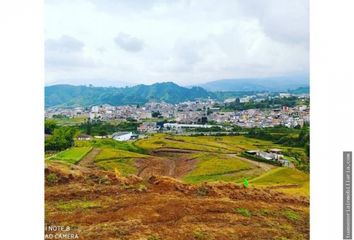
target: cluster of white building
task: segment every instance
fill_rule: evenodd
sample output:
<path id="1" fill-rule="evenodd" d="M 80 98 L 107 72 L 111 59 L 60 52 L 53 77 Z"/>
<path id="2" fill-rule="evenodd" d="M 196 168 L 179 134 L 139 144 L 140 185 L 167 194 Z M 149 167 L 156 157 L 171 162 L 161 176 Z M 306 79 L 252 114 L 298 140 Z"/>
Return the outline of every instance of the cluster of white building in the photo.
<path id="1" fill-rule="evenodd" d="M 69 109 L 59 108 L 55 108 L 47 109 L 45 114 L 48 119 L 56 116 L 75 117 L 85 117 L 90 119 L 111 120 L 115 119 L 122 120 L 132 119 L 144 122 L 149 119 L 157 119 L 155 118 L 166 119 L 181 124 L 206 124 L 211 121 L 218 124 L 227 123 L 247 128 L 258 127 L 272 127 L 280 125 L 289 127 L 302 126 L 309 121 L 309 106 L 302 105 L 291 108 L 284 106 L 272 109 L 252 109 L 240 111 L 228 111 L 230 112 L 220 111 L 220 107 L 214 107 L 223 104 L 211 99 L 200 101 L 189 101 L 177 104 L 150 102 L 141 106 L 137 105 L 113 106 L 105 104 L 100 106 L 93 106 L 89 108 L 78 107 Z M 151 124 L 146 124 L 141 127 L 142 132 L 154 131 L 156 127 Z M 246 96 L 239 99 L 245 102 L 250 100 L 253 96 Z M 263 95 L 261 93 L 257 98 L 252 100 L 262 99 Z"/>

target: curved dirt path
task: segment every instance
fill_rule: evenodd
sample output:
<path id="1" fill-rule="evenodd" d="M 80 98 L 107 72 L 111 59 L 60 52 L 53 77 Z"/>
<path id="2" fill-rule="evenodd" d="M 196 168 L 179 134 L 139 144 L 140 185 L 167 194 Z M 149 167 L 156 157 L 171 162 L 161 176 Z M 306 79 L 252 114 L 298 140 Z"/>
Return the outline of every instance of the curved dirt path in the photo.
<path id="1" fill-rule="evenodd" d="M 92 168 L 96 167 L 94 160 L 96 156 L 101 150 L 98 148 L 94 148 L 77 164 L 80 166 L 85 167 Z"/>

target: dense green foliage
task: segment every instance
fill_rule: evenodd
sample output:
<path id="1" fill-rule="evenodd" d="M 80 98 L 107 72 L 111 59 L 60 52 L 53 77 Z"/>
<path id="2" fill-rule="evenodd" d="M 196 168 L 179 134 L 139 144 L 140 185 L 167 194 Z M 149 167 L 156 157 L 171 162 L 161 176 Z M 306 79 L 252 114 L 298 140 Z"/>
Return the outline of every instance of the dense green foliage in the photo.
<path id="1" fill-rule="evenodd" d="M 57 128 L 57 124 L 55 120 L 51 119 L 46 119 L 45 122 L 45 134 L 52 134 L 55 128 Z"/>
<path id="2" fill-rule="evenodd" d="M 74 145 L 74 135 L 76 134 L 76 130 L 75 128 L 67 127 L 59 127 L 61 128 L 56 128 L 53 130 L 53 134 L 45 140 L 45 150 L 48 151 L 60 151 L 70 147 Z"/>
<path id="3" fill-rule="evenodd" d="M 98 136 L 102 136 L 109 135 L 115 132 L 122 131 L 129 131 L 136 132 L 138 127 L 140 123 L 139 123 L 135 121 L 124 121 L 120 122 L 117 124 L 113 124 L 108 122 L 97 120 L 93 121 L 87 120 L 87 121 L 79 126 L 79 130 L 89 135 Z"/>
<path id="4" fill-rule="evenodd" d="M 264 140 L 268 140 L 285 146 L 294 147 L 305 147 L 308 143 L 309 145 L 309 128 L 306 126 L 301 129 L 289 128 L 278 126 L 279 127 L 269 128 L 253 128 L 249 130 L 247 136 Z"/>

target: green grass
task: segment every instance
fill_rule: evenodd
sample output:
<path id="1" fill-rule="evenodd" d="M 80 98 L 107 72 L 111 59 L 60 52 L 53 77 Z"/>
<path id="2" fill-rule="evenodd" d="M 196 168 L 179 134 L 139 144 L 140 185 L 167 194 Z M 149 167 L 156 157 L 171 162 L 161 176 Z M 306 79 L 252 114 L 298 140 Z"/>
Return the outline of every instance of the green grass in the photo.
<path id="1" fill-rule="evenodd" d="M 68 211 L 81 210 L 95 208 L 100 207 L 100 205 L 98 202 L 92 201 L 76 200 L 72 200 L 70 201 L 60 201 L 56 203 L 56 208 L 63 211 Z"/>
<path id="2" fill-rule="evenodd" d="M 299 195 L 307 197 L 309 196 L 309 176 L 308 174 L 293 168 L 276 168 L 267 172 L 262 175 L 251 180 L 250 183 L 253 185 L 262 187 L 263 186 L 275 186 L 279 185 L 281 187 L 276 190 L 292 195 Z M 292 187 L 286 187 L 286 185 L 295 185 Z M 282 184 L 285 186 L 281 189 Z"/>
<path id="3" fill-rule="evenodd" d="M 197 230 L 193 232 L 193 239 L 197 240 L 201 240 L 214 239 L 212 238 L 204 231 L 201 230 Z"/>
<path id="4" fill-rule="evenodd" d="M 58 125 L 63 126 L 71 126 L 78 125 L 84 123 L 87 119 L 87 117 L 76 117 L 72 118 L 56 118 L 54 119 Z"/>
<path id="5" fill-rule="evenodd" d="M 148 157 L 147 155 L 139 154 L 140 153 L 131 152 L 123 150 L 110 148 L 102 148 L 99 154 L 95 157 L 95 161 L 107 160 L 121 158 L 141 158 Z"/>
<path id="6" fill-rule="evenodd" d="M 111 170 L 118 169 L 120 173 L 124 176 L 128 175 L 129 174 L 135 174 L 137 173 L 137 169 L 136 169 L 134 160 L 129 158 L 123 158 L 121 159 L 105 160 L 97 162 L 96 165 L 101 168 L 105 170 Z"/>
<path id="7" fill-rule="evenodd" d="M 92 147 L 73 147 L 58 153 L 51 157 L 50 156 L 50 160 L 57 160 L 66 162 L 71 164 L 75 164 L 78 162 L 89 153 L 92 149 Z"/>
<path id="8" fill-rule="evenodd" d="M 161 240 L 161 237 L 158 235 L 151 235 L 147 237 L 147 240 Z"/>
<path id="9" fill-rule="evenodd" d="M 293 168 L 286 168 L 280 167 L 282 168 L 276 168 L 256 178 L 251 180 L 252 183 L 257 184 L 264 184 L 268 185 L 269 184 L 273 185 L 280 184 L 298 184 L 305 183 L 309 181 L 309 175 L 303 172 Z"/>
<path id="10" fill-rule="evenodd" d="M 226 155 L 214 154 L 196 154 L 195 157 L 197 157 L 198 161 L 196 168 L 194 169 L 183 178 L 184 181 L 188 183 L 195 183 L 207 181 L 239 181 L 245 176 L 240 175 L 241 171 L 250 170 L 256 166 L 241 160 L 236 157 L 231 157 Z"/>
<path id="11" fill-rule="evenodd" d="M 301 216 L 299 214 L 292 210 L 288 209 L 283 211 L 282 210 L 281 215 L 285 217 L 289 220 L 292 221 L 296 221 L 301 220 Z"/>
<path id="12" fill-rule="evenodd" d="M 135 145 L 147 150 L 151 150 L 163 148 L 186 149 L 205 152 L 224 153 L 240 153 L 246 150 L 257 149 L 262 150 L 266 150 L 272 148 L 278 148 L 286 152 L 291 152 L 296 153 L 303 157 L 306 155 L 304 149 L 300 148 L 290 147 L 285 147 L 281 145 L 268 141 L 251 138 L 243 136 L 179 136 L 167 134 L 154 134 L 148 138 L 139 140 L 135 142 Z"/>
<path id="13" fill-rule="evenodd" d="M 241 214 L 243 216 L 247 217 L 251 217 L 251 214 L 249 210 L 245 208 L 238 208 L 234 209 L 236 213 Z"/>
<path id="14" fill-rule="evenodd" d="M 119 150 L 123 150 L 132 152 L 144 154 L 145 150 L 141 147 L 137 146 L 132 142 L 125 142 L 117 141 L 113 139 L 94 139 L 90 141 L 77 141 L 76 140 L 75 145 L 79 147 L 86 146 L 90 146 L 98 148 L 110 148 Z"/>

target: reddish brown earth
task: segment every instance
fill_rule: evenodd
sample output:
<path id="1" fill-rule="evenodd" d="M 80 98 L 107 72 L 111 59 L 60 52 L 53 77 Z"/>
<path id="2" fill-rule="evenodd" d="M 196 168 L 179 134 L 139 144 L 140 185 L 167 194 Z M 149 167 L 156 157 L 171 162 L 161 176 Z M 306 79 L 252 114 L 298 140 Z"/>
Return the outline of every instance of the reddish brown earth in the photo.
<path id="1" fill-rule="evenodd" d="M 197 160 L 186 153 L 191 153 L 186 151 L 177 151 L 163 150 L 154 152 L 154 157 L 137 159 L 136 164 L 138 171 L 137 175 L 141 177 L 145 178 L 149 177 L 153 175 L 170 176 L 175 178 L 179 178 L 185 175 L 189 172 L 194 169 L 197 163 Z"/>
<path id="2" fill-rule="evenodd" d="M 123 177 L 117 176 L 112 172 L 79 166 L 69 166 L 57 163 L 51 163 L 46 166 L 46 191 L 45 195 L 46 205 L 46 225 L 71 226 L 70 233 L 78 234 L 79 238 L 87 240 L 140 239 L 153 240 L 162 239 L 167 240 L 240 239 L 309 239 L 308 199 L 288 195 L 269 189 L 246 188 L 230 183 L 191 185 L 185 184 L 173 178 L 167 177 L 145 175 L 145 179 L 134 175 Z M 175 172 L 176 177 L 182 170 L 176 165 Z M 55 179 L 47 180 L 55 174 Z"/>

